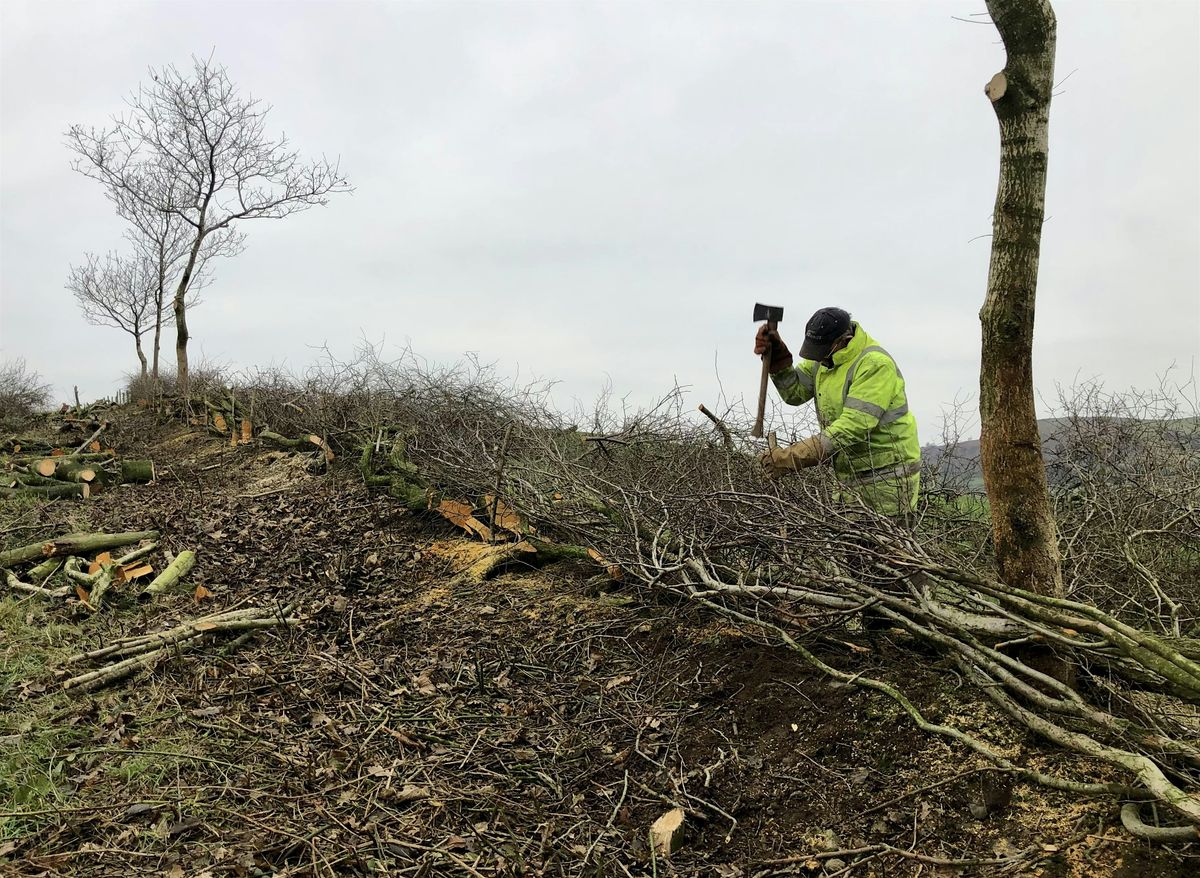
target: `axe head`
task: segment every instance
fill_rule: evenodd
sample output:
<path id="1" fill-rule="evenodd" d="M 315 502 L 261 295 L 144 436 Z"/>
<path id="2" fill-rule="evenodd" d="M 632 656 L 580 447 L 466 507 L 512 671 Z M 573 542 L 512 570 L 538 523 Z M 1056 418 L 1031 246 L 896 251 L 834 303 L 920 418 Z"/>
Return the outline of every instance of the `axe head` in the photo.
<path id="1" fill-rule="evenodd" d="M 774 306 L 757 303 L 754 305 L 753 318 L 754 322 L 765 321 L 775 323 L 779 323 L 783 321 L 783 306 Z"/>

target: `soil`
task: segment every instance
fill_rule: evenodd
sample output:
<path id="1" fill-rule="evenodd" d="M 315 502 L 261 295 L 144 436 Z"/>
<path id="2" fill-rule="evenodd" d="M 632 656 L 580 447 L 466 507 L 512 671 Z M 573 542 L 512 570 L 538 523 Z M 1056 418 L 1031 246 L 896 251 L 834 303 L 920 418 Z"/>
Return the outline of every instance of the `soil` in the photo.
<path id="1" fill-rule="evenodd" d="M 1007 806 L 979 819 L 970 810 L 997 789 L 996 776 L 964 750 L 924 735 L 892 701 L 833 683 L 788 652 L 697 608 L 607 580 L 597 568 L 565 563 L 511 569 L 480 585 L 459 574 L 481 550 L 440 519 L 412 514 L 388 498 L 370 494 L 347 472 L 312 474 L 310 457 L 227 445 L 201 431 L 157 424 L 149 414 L 127 411 L 118 418 L 111 440 L 127 458 L 151 457 L 161 473 L 157 483 L 109 490 L 84 504 L 59 502 L 16 510 L 3 538 L 10 545 L 76 529 L 160 529 L 165 549 L 198 551 L 187 588 L 146 606 L 117 592 L 100 612 L 27 598 L 13 614 L 31 639 L 0 647 L 9 668 L 40 630 L 71 652 L 234 606 L 298 603 L 304 622 L 293 630 L 268 630 L 230 650 L 227 637 L 183 653 L 118 686 L 68 698 L 58 691 L 53 660 L 0 695 L 0 757 L 12 772 L 0 794 L 0 873 L 31 876 L 508 875 L 884 876 L 1018 874 L 1056 876 L 1200 875 L 1193 853 L 1152 848 L 1122 833 L 1113 802 L 1087 802 L 1018 784 Z M 811 647 L 833 666 L 897 681 L 926 716 L 953 722 L 1046 769 L 1070 773 L 1070 760 L 994 720 L 938 658 L 892 632 L 866 633 L 851 625 L 812 634 Z M 677 805 L 687 812 L 685 843 L 669 860 L 650 852 L 650 823 Z M 35 803 L 20 779 L 39 772 L 50 780 Z M 191 590 L 201 584 L 214 596 L 198 603 Z"/>

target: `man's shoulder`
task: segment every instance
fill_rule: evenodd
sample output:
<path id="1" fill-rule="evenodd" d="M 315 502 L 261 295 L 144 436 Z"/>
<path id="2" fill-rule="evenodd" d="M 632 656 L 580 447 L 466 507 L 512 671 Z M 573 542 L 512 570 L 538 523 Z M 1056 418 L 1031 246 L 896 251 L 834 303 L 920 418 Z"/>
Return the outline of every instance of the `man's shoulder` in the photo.
<path id="1" fill-rule="evenodd" d="M 872 344 L 863 350 L 858 359 L 858 367 L 869 366 L 876 368 L 889 368 L 894 370 L 898 368 L 895 360 L 887 350 L 878 344 Z"/>

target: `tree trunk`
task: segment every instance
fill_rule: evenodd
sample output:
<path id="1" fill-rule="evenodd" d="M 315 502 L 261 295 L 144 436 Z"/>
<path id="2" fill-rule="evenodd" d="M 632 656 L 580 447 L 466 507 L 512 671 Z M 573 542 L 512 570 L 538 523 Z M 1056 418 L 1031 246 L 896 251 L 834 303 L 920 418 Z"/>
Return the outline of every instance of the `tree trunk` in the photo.
<path id="1" fill-rule="evenodd" d="M 987 0 L 987 6 L 1007 50 L 1006 66 L 985 88 L 999 122 L 1001 149 L 1000 173 L 993 219 L 993 235 L 987 293 L 981 312 L 982 355 L 980 379 L 981 463 L 990 506 L 998 572 L 1006 584 L 1049 595 L 1062 595 L 1063 587 L 1056 531 L 1036 418 L 1032 368 L 1034 317 L 1048 154 L 1048 117 L 1053 81 L 1056 21 L 1049 0 Z"/>
<path id="2" fill-rule="evenodd" d="M 981 401 L 981 457 L 991 510 L 997 558 L 1002 578 L 1009 584 L 1047 594 L 1062 594 L 1062 585 L 1055 529 L 1035 413 L 1032 367 L 1034 313 L 1048 151 L 1048 113 L 1051 95 L 1055 44 L 1055 19 L 1048 0 L 989 0 L 987 5 L 1008 51 L 1007 67 L 988 84 L 987 93 L 998 117 L 1001 137 L 1000 175 L 993 222 L 993 237 L 987 294 L 980 316 L 982 324 Z"/>
<path id="3" fill-rule="evenodd" d="M 142 379 L 146 379 L 148 372 L 148 366 L 147 359 L 143 351 L 141 341 L 141 332 L 135 332 L 133 335 L 135 343 L 135 347 L 140 365 L 140 374 Z"/>
<path id="4" fill-rule="evenodd" d="M 163 292 L 161 282 L 156 297 L 155 321 L 153 337 L 153 342 L 151 376 L 156 383 L 159 376 L 159 361 L 161 337 L 163 301 Z"/>
<path id="5" fill-rule="evenodd" d="M 187 346 L 189 338 L 186 320 L 185 305 L 182 294 L 178 293 L 174 300 L 173 307 L 176 325 L 177 393 L 180 398 L 186 399 L 189 395 Z"/>
<path id="6" fill-rule="evenodd" d="M 176 325 L 177 391 L 179 397 L 186 400 L 189 396 L 189 392 L 187 347 L 189 336 L 186 320 L 186 294 L 206 232 L 202 228 L 197 230 L 196 237 L 173 298 L 173 311 Z"/>
<path id="7" fill-rule="evenodd" d="M 0 567 L 10 567 L 30 561 L 59 556 L 80 555 L 121 547 L 146 540 L 153 541 L 158 540 L 160 535 L 158 531 L 140 531 L 116 533 L 77 533 L 67 534 L 52 540 L 32 544 L 7 550 L 0 551 Z M 75 487 L 66 484 L 66 488 Z"/>

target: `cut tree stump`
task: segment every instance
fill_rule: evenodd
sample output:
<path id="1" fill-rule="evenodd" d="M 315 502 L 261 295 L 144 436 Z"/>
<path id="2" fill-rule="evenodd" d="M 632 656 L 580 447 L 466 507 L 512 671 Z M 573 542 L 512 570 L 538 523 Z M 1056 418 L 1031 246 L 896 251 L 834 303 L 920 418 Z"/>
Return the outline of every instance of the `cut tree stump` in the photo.
<path id="1" fill-rule="evenodd" d="M 669 858 L 681 847 L 686 827 L 684 809 L 675 808 L 661 815 L 652 825 L 650 830 L 651 842 L 658 855 Z"/>

